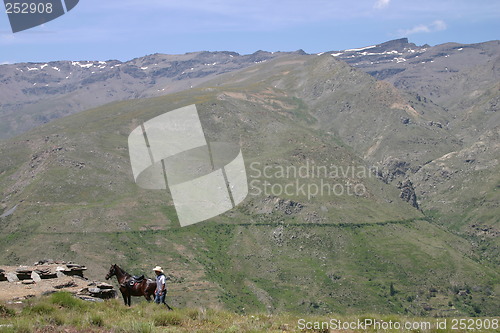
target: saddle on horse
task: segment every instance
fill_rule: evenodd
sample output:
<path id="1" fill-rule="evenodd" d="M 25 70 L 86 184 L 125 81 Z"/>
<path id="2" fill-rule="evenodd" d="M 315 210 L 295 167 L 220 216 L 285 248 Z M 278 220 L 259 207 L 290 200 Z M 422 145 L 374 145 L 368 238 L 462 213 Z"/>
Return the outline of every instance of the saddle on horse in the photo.
<path id="1" fill-rule="evenodd" d="M 143 275 L 139 276 L 133 276 L 121 286 L 126 287 L 130 287 L 130 288 L 134 287 L 134 285 L 141 283 L 144 279 L 145 281 L 145 276 Z"/>
<path id="2" fill-rule="evenodd" d="M 145 276 L 143 275 L 139 276 L 132 276 L 132 280 L 138 283 L 142 282 L 145 278 Z"/>

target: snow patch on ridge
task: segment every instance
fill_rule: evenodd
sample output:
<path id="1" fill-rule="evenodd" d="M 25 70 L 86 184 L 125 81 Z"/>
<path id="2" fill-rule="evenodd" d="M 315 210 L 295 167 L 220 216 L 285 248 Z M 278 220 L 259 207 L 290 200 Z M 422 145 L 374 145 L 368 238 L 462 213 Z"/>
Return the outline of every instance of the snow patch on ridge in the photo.
<path id="1" fill-rule="evenodd" d="M 377 46 L 375 45 L 371 46 L 363 47 L 362 48 L 350 49 L 345 50 L 345 52 L 353 52 L 362 51 L 368 49 L 374 48 Z"/>

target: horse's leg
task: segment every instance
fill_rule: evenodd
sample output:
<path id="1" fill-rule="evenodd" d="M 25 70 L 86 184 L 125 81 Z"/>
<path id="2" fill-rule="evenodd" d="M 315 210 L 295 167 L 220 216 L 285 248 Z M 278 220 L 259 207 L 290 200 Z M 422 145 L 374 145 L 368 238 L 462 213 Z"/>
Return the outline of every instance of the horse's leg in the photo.
<path id="1" fill-rule="evenodd" d="M 144 296 L 147 301 L 150 302 L 150 298 L 147 289 L 147 285 L 146 281 L 142 281 L 139 290 L 140 291 L 140 295 Z"/>
<path id="2" fill-rule="evenodd" d="M 129 292 L 128 297 L 128 305 L 130 308 L 131 304 L 131 296 Z"/>
<path id="3" fill-rule="evenodd" d="M 124 292 L 122 290 L 121 292 L 124 302 L 124 304 L 127 305 L 127 298 Z"/>
<path id="4" fill-rule="evenodd" d="M 146 284 L 145 288 L 144 292 L 145 291 L 146 298 L 148 301 L 149 302 L 154 301 L 155 296 L 154 291 L 151 287 Z"/>
<path id="5" fill-rule="evenodd" d="M 124 300 L 126 306 L 130 306 L 130 290 L 129 290 L 126 288 L 120 288 L 120 290 L 122 293 Z"/>
<path id="6" fill-rule="evenodd" d="M 150 302 L 155 299 L 154 290 L 150 283 L 147 280 L 144 284 L 142 291 L 144 296 L 148 302 Z"/>

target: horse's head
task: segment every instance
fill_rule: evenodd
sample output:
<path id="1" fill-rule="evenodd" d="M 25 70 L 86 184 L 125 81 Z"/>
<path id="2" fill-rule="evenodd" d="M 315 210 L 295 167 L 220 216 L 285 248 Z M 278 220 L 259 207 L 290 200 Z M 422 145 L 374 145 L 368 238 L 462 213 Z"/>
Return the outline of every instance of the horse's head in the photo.
<path id="1" fill-rule="evenodd" d="M 110 279 L 112 276 L 116 275 L 116 264 L 112 264 L 109 270 L 109 271 L 105 277 L 106 280 Z"/>

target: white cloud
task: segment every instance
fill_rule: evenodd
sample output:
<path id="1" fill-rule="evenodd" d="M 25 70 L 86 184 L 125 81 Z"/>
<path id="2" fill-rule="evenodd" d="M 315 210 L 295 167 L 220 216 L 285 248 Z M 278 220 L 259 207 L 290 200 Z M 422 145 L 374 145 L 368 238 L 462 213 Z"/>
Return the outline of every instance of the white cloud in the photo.
<path id="1" fill-rule="evenodd" d="M 377 1 L 374 6 L 374 8 L 379 9 L 380 9 L 384 8 L 388 6 L 391 0 L 377 0 Z"/>
<path id="2" fill-rule="evenodd" d="M 447 29 L 447 24 L 442 20 L 435 20 L 435 21 L 429 24 L 425 25 L 424 24 L 418 25 L 415 26 L 410 29 L 403 29 L 399 31 L 399 35 L 406 36 L 418 33 L 429 33 L 438 31 L 442 31 Z"/>

